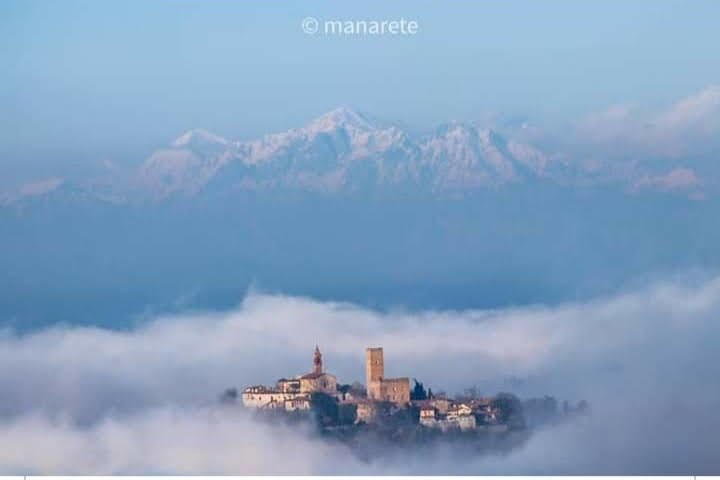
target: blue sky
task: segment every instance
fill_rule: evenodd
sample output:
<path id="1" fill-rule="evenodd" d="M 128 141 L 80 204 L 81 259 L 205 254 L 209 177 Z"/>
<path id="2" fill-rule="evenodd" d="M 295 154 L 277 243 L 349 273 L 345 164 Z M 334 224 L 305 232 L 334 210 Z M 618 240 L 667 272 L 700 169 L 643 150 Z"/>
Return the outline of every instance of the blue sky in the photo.
<path id="1" fill-rule="evenodd" d="M 590 1 L 364 2 L 360 5 L 341 2 L 140 1 L 72 2 L 5 1 L 0 4 L 0 59 L 4 69 L 0 84 L 0 166 L 14 170 L 41 162 L 69 162 L 102 157 L 131 158 L 169 140 L 188 128 L 203 127 L 232 138 L 245 138 L 294 126 L 338 105 L 346 105 L 421 127 L 452 119 L 473 119 L 488 111 L 528 116 L 538 122 L 562 122 L 617 103 L 666 104 L 720 80 L 720 34 L 716 33 L 720 4 L 715 1 Z M 308 15 L 323 19 L 415 19 L 421 27 L 417 36 L 401 38 L 340 38 L 303 35 L 299 22 Z"/>

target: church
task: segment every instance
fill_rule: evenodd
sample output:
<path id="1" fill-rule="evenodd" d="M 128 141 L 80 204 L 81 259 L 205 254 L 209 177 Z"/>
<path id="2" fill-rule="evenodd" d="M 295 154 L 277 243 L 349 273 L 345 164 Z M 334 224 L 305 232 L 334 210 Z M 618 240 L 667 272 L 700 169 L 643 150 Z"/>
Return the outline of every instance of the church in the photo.
<path id="1" fill-rule="evenodd" d="M 309 373 L 288 379 L 284 378 L 277 381 L 275 389 L 259 385 L 245 388 L 242 393 L 243 406 L 257 408 L 295 410 L 306 410 L 310 408 L 310 395 L 315 392 L 321 392 L 333 396 L 337 394 L 337 381 L 335 376 L 325 372 L 323 366 L 322 355 L 317 345 L 313 354 L 312 369 Z"/>
<path id="2" fill-rule="evenodd" d="M 323 366 L 322 355 L 317 344 L 313 356 L 313 367 L 311 372 L 291 379 L 280 379 L 277 383 L 278 390 L 290 393 L 305 393 L 320 392 L 335 395 L 337 392 L 337 384 L 336 377 L 328 373 L 324 372 Z"/>
<path id="3" fill-rule="evenodd" d="M 322 393 L 332 396 L 345 403 L 353 403 L 358 405 L 358 418 L 364 417 L 363 412 L 373 410 L 373 405 L 378 402 L 388 402 L 398 405 L 407 405 L 410 401 L 410 386 L 408 377 L 394 378 L 385 378 L 383 349 L 379 347 L 366 349 L 366 390 L 358 396 L 348 398 L 347 394 L 338 395 L 337 378 L 324 370 L 322 354 L 316 344 L 312 359 L 312 367 L 309 373 L 289 378 L 280 378 L 274 387 L 258 385 L 245 388 L 242 393 L 242 404 L 247 407 L 267 409 L 306 410 L 310 408 L 310 401 L 312 393 Z"/>

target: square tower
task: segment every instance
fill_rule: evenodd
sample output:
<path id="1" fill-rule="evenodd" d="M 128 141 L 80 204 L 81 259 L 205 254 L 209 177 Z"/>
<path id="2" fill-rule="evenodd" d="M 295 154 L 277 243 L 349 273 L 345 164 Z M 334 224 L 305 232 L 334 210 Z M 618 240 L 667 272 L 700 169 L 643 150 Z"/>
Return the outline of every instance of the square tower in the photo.
<path id="1" fill-rule="evenodd" d="M 379 390 L 379 385 L 382 381 L 384 377 L 384 369 L 383 350 L 380 346 L 379 348 L 366 348 L 366 386 L 369 398 L 373 398 L 376 397 L 375 390 Z"/>

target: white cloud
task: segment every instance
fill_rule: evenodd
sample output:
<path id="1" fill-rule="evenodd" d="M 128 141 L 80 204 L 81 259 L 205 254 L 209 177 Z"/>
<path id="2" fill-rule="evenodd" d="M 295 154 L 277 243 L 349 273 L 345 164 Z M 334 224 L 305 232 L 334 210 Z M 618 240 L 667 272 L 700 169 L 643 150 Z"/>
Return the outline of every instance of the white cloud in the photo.
<path id="1" fill-rule="evenodd" d="M 696 192 L 702 183 L 698 177 L 694 170 L 686 168 L 676 168 L 664 174 L 656 175 L 646 175 L 637 180 L 632 189 L 639 190 L 647 188 L 654 189 L 666 192 Z"/>
<path id="2" fill-rule="evenodd" d="M 606 110 L 589 115 L 578 124 L 578 133 L 582 139 L 612 155 L 631 156 L 655 156 L 671 158 L 680 158 L 712 152 L 718 147 L 718 134 L 720 134 L 720 86 L 710 86 L 695 94 L 679 100 L 662 111 L 642 110 L 632 105 L 614 105 Z"/>
<path id="3" fill-rule="evenodd" d="M 622 465 L 636 472 L 694 471 L 720 465 L 706 450 L 719 445 L 711 434 L 675 447 L 664 440 L 670 424 L 676 437 L 720 427 L 720 417 L 713 406 L 720 398 L 715 347 L 720 336 L 720 278 L 701 281 L 681 281 L 659 284 L 628 294 L 582 303 L 485 311 L 378 312 L 345 303 L 320 302 L 305 298 L 251 293 L 236 310 L 226 313 L 203 313 L 154 319 L 135 329 L 122 332 L 91 328 L 59 327 L 21 336 L 6 332 L 0 340 L 0 472 L 27 471 L 42 473 L 251 473 L 464 472 L 491 471 L 501 473 L 605 472 Z M 473 384 L 489 391 L 508 387 L 503 381 L 510 376 L 526 380 L 518 388 L 523 395 L 548 393 L 571 399 L 587 398 L 594 407 L 591 423 L 543 432 L 509 457 L 458 462 L 452 454 L 413 455 L 402 461 L 361 463 L 345 448 L 312 438 L 306 431 L 283 430 L 251 421 L 242 413 L 215 408 L 216 397 L 225 387 L 264 382 L 309 370 L 311 351 L 317 342 L 323 350 L 327 368 L 346 382 L 362 379 L 363 347 L 370 345 L 385 346 L 388 375 L 419 377 L 427 385 L 452 392 Z M 611 463 L 599 458 L 602 452 L 616 455 Z M 568 450 L 577 458 L 562 464 Z M 628 446 L 624 453 L 616 444 L 620 438 Z M 661 458 L 651 455 L 652 447 L 664 452 Z"/>
<path id="4" fill-rule="evenodd" d="M 51 472 L 67 474 L 149 474 L 177 473 L 196 474 L 220 474 L 230 472 L 237 474 L 319 474 L 331 466 L 350 470 L 362 468 L 346 449 L 312 438 L 303 426 L 294 429 L 284 426 L 257 423 L 241 412 L 216 409 L 160 408 L 125 416 L 110 416 L 88 427 L 81 427 L 64 420 L 53 420 L 37 415 L 20 417 L 0 426 L 0 463 L 5 471 L 41 474 Z M 330 457 L 326 463 L 322 461 L 323 457 Z"/>
<path id="5" fill-rule="evenodd" d="M 673 104 L 671 108 L 657 116 L 654 123 L 661 131 L 669 133 L 693 129 L 701 133 L 717 133 L 717 129 L 720 125 L 720 85 L 710 86 L 694 95 L 685 98 Z"/>

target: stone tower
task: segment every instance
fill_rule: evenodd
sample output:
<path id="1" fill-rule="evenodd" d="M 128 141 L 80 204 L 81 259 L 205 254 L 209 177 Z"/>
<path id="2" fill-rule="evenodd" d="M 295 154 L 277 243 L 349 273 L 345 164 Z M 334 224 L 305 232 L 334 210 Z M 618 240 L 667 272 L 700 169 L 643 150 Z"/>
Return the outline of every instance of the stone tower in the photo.
<path id="1" fill-rule="evenodd" d="M 323 372 L 322 359 L 322 355 L 320 351 L 318 346 L 316 344 L 316 346 L 313 357 L 313 373 L 316 374 L 320 374 Z"/>
<path id="2" fill-rule="evenodd" d="M 384 369 L 383 350 L 380 346 L 379 348 L 366 348 L 366 387 L 369 398 L 376 398 L 379 393 L 379 385 L 381 384 L 384 377 Z"/>

